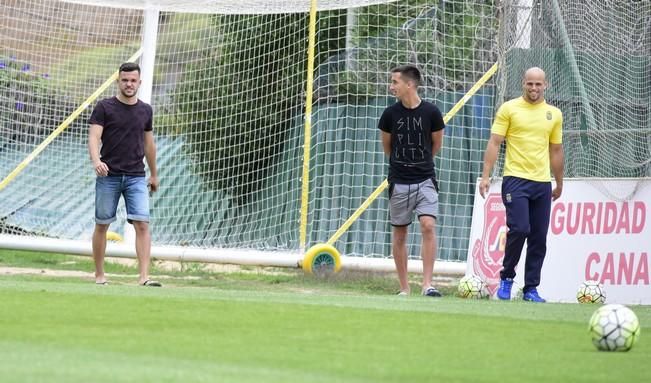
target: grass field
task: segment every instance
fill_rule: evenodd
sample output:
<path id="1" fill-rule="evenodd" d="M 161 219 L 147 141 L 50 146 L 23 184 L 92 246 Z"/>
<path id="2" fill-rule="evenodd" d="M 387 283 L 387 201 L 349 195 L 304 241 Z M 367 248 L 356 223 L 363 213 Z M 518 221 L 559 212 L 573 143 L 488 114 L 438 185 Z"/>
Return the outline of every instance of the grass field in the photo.
<path id="1" fill-rule="evenodd" d="M 97 286 L 86 278 L 21 275 L 0 275 L 0 382 L 400 382 L 646 382 L 651 374 L 651 343 L 646 338 L 651 326 L 651 306 L 633 306 L 643 328 L 639 343 L 628 353 L 596 352 L 587 333 L 587 322 L 596 306 L 572 304 L 530 304 L 522 302 L 469 301 L 447 296 L 440 300 L 415 296 L 403 298 L 390 295 L 386 290 L 394 288 L 391 276 L 353 275 L 319 282 L 296 273 L 235 273 L 216 276 L 196 268 L 168 277 L 162 289 L 138 287 L 131 269 L 111 266 L 113 272 L 125 274 L 110 286 Z M 21 266 L 88 269 L 86 261 L 32 253 L 1 252 L 0 266 Z"/>

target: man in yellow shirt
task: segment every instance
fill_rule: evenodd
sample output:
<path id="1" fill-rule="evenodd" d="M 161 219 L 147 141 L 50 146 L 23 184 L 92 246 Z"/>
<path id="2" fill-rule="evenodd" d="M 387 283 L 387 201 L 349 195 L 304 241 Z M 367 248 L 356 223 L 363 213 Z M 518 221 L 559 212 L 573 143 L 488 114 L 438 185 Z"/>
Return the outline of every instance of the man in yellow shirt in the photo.
<path id="1" fill-rule="evenodd" d="M 546 239 L 550 220 L 551 202 L 561 196 L 563 184 L 564 156 L 562 144 L 562 114 L 559 109 L 546 103 L 544 97 L 544 92 L 547 86 L 544 70 L 533 66 L 527 70 L 523 77 L 523 96 L 507 101 L 498 109 L 484 156 L 483 172 L 479 187 L 480 193 L 484 198 L 489 189 L 491 171 L 496 161 L 501 144 L 506 140 L 506 152 L 502 188 L 502 199 L 506 209 L 506 220 L 508 228 L 500 285 L 497 294 L 499 299 L 510 300 L 515 271 L 526 239 L 527 242 L 523 295 L 523 300 L 535 302 L 546 302 L 538 293 L 537 288 L 540 283 L 541 270 L 546 252 Z M 552 190 L 550 167 L 556 182 L 556 187 Z"/>

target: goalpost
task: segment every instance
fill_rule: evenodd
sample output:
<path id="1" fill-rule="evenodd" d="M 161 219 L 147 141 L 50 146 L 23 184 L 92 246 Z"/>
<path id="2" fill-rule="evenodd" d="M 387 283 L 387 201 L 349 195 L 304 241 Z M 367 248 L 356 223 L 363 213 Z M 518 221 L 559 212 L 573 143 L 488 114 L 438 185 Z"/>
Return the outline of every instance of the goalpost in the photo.
<path id="1" fill-rule="evenodd" d="M 457 272 L 465 268 L 475 183 L 496 105 L 520 93 L 519 76 L 527 65 L 543 66 L 551 83 L 548 98 L 564 110 L 568 177 L 649 177 L 650 88 L 647 70 L 651 56 L 648 1 L 619 3 L 603 0 L 591 5 L 569 1 L 539 2 L 532 1 L 326 0 L 316 2 L 315 22 L 310 25 L 310 0 L 210 2 L 160 0 L 155 2 L 116 0 L 8 0 L 0 11 L 0 176 L 3 180 L 116 71 L 116 67 L 143 46 L 143 34 L 152 40 L 155 56 L 145 54 L 140 63 L 152 68 L 150 85 L 141 89 L 154 107 L 161 190 L 151 198 L 153 257 L 164 259 L 297 266 L 304 247 L 327 242 L 337 232 L 334 245 L 346 258 L 345 265 L 392 270 L 387 197 L 381 193 L 343 232 L 339 230 L 386 177 L 387 165 L 379 140 L 377 121 L 383 109 L 395 100 L 388 93 L 389 69 L 408 62 L 420 66 L 426 79 L 420 96 L 436 103 L 445 115 L 497 61 L 500 68 L 448 122 L 443 150 L 435 162 L 441 185 L 441 216 L 438 223 L 439 251 L 438 272 Z M 88 254 L 94 221 L 94 175 L 88 164 L 86 146 L 89 106 L 0 190 L 0 246 Z M 408 240 L 410 260 L 419 260 L 418 227 L 413 227 Z M 107 256 L 133 256 L 132 246 L 110 244 Z M 125 236 L 126 216 L 122 204 L 111 230 Z M 314 29 L 313 71 L 308 71 L 309 26 Z M 603 190 L 625 200 L 630 190 Z M 110 86 L 97 97 L 111 97 L 116 91 Z M 155 32 L 145 32 L 146 19 Z"/>

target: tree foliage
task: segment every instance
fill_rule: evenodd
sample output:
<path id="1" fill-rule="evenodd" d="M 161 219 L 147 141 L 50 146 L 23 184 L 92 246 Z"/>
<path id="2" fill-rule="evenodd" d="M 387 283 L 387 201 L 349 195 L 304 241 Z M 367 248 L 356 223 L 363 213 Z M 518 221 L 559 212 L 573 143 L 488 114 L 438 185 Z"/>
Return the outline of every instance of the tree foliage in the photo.
<path id="1" fill-rule="evenodd" d="M 287 14 L 283 15 L 225 15 L 212 17 L 212 24 L 218 32 L 212 34 L 210 45 L 203 56 L 188 68 L 181 84 L 173 93 L 177 129 L 187 137 L 189 152 L 194 156 L 197 172 L 203 176 L 206 187 L 223 191 L 234 197 L 235 202 L 243 204 L 262 187 L 267 177 L 273 176 L 271 171 L 280 158 L 291 125 L 304 107 L 304 90 L 306 79 L 308 20 L 306 14 Z M 324 42 L 316 52 L 330 52 L 339 48 L 342 42 L 337 28 L 317 28 L 323 34 L 329 34 L 332 38 L 319 38 Z M 325 20 L 339 19 L 338 11 L 332 11 Z M 316 60 L 322 59 L 323 55 L 317 55 Z"/>
<path id="2" fill-rule="evenodd" d="M 484 0 L 475 2 L 457 1 L 442 1 L 435 4 L 427 0 L 405 0 L 391 3 L 374 5 L 357 10 L 354 31 L 354 45 L 346 55 L 346 60 L 340 57 L 332 59 L 327 66 L 320 68 L 321 78 L 328 78 L 321 85 L 320 99 L 335 100 L 339 102 L 362 104 L 372 98 L 386 93 L 387 74 L 392 67 L 407 63 L 416 64 L 423 71 L 425 85 L 435 89 L 459 90 L 476 81 L 497 59 L 494 47 L 497 30 L 496 7 L 493 0 Z"/>
<path id="3" fill-rule="evenodd" d="M 74 105 L 66 95 L 62 95 L 52 83 L 48 74 L 44 74 L 33 71 L 29 63 L 20 61 L 13 57 L 0 57 L 0 132 L 3 146 L 9 143 L 19 146 L 23 145 L 30 151 L 33 146 L 38 144 L 62 121 L 68 116 Z"/>

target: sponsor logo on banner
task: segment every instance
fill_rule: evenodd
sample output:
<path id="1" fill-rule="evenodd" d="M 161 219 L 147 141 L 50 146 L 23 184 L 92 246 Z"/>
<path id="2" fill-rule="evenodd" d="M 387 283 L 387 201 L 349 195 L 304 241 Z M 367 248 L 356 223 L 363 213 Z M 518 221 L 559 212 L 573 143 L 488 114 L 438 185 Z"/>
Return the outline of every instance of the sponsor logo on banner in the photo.
<path id="1" fill-rule="evenodd" d="M 499 273 L 502 268 L 502 260 L 504 256 L 504 252 L 507 228 L 506 223 L 505 209 L 500 194 L 495 193 L 487 196 L 484 205 L 484 215 L 483 230 L 480 239 L 476 240 L 473 246 L 473 254 L 472 256 L 474 273 L 482 278 L 488 285 L 489 290 L 492 295 L 498 287 L 500 278 Z"/>

